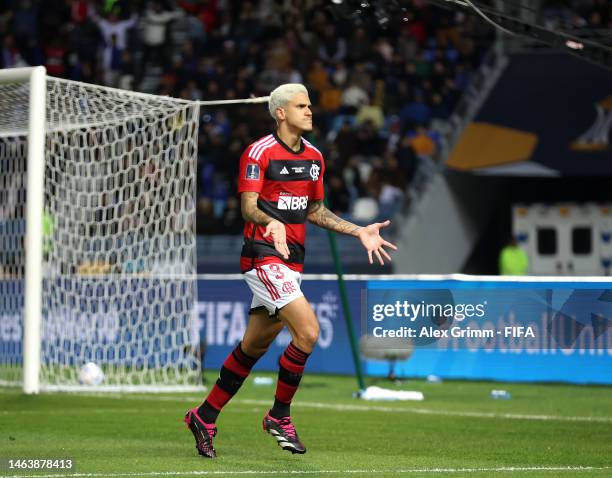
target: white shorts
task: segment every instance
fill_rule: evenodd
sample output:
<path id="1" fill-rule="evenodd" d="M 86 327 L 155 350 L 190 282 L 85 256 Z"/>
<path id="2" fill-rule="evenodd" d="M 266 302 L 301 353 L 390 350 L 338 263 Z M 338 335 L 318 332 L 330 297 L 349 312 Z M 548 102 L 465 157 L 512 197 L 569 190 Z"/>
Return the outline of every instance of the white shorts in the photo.
<path id="1" fill-rule="evenodd" d="M 301 274 L 280 263 L 272 263 L 256 267 L 244 273 L 244 277 L 253 294 L 251 306 L 251 310 L 265 307 L 268 311 L 270 316 L 276 316 L 280 309 L 297 298 L 303 296 L 300 286 L 301 282 Z"/>

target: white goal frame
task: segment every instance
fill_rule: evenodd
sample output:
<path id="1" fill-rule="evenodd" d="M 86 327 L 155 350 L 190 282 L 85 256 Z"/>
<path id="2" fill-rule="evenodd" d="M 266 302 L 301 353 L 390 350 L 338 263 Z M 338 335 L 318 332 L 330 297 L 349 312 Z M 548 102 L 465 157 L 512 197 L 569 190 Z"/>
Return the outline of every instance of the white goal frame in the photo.
<path id="1" fill-rule="evenodd" d="M 46 70 L 44 66 L 29 67 L 0 70 L 0 83 L 11 82 L 29 82 L 29 103 L 27 141 L 27 180 L 25 248 L 27 252 L 25 256 L 25 291 L 23 343 L 23 391 L 27 394 L 40 393 L 40 381 L 39 376 L 41 361 L 42 276 L 43 246 L 42 230 L 44 197 L 44 178 L 46 119 Z"/>

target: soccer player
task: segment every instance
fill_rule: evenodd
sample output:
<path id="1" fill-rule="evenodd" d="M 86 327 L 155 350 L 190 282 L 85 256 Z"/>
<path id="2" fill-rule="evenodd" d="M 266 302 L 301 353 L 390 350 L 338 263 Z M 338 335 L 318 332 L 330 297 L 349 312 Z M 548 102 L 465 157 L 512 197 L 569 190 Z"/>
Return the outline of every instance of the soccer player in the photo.
<path id="1" fill-rule="evenodd" d="M 304 248 L 306 221 L 333 231 L 354 236 L 359 239 L 366 250 L 371 264 L 374 256 L 381 265 L 391 259 L 384 247 L 396 249 L 394 245 L 382 238 L 378 231 L 389 225 L 389 221 L 361 227 L 338 217 L 325 207 L 323 181 L 325 166 L 322 153 L 302 137 L 303 132 L 312 131 L 312 112 L 307 90 L 302 84 L 283 84 L 270 93 L 269 110 L 278 125 L 275 132 L 256 141 L 247 147 L 240 160 L 238 191 L 241 196 L 241 210 L 245 221 L 243 246 L 241 256 L 241 269 L 253 296 L 248 323 L 243 339 L 225 360 L 216 383 L 203 403 L 187 412 L 185 422 L 194 435 L 199 455 L 212 458 L 217 456 L 212 441 L 217 432 L 215 423 L 221 410 L 237 392 L 254 365 L 285 325 L 293 338 L 281 357 L 274 403 L 263 419 L 263 429 L 272 435 L 283 449 L 295 453 L 305 453 L 306 449 L 300 440 L 291 419 L 290 405 L 299 385 L 308 358 L 319 336 L 319 324 L 312 308 L 300 289 L 305 252 Z"/>

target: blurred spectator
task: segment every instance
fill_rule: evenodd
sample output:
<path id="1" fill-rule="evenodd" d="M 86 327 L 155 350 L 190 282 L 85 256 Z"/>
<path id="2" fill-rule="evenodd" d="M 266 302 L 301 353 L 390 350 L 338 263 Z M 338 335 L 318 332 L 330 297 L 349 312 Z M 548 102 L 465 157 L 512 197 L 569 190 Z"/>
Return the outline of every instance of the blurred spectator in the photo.
<path id="1" fill-rule="evenodd" d="M 18 44 L 23 45 L 28 45 L 38 40 L 38 15 L 39 13 L 37 3 L 33 0 L 16 0 L 14 3 L 15 7 L 12 12 L 13 30 L 14 35 Z"/>
<path id="2" fill-rule="evenodd" d="M 12 68 L 20 66 L 25 66 L 18 48 L 16 47 L 13 36 L 9 34 L 5 36 L 2 42 L 2 47 L 0 51 L 0 66 L 3 68 Z"/>
<path id="3" fill-rule="evenodd" d="M 428 125 L 431 119 L 431 112 L 430 107 L 426 104 L 422 95 L 421 94 L 417 94 L 412 102 L 408 103 L 401 110 L 399 114 L 401 120 L 404 126 L 413 127 L 417 125 Z"/>
<path id="4" fill-rule="evenodd" d="M 202 35 L 206 32 L 212 31 L 217 24 L 218 16 L 218 11 L 217 0 L 179 0 L 178 4 L 183 9 L 200 20 L 202 27 Z"/>
<path id="5" fill-rule="evenodd" d="M 356 135 L 352 127 L 351 121 L 345 117 L 339 130 L 337 133 L 333 142 L 340 157 L 344 164 L 352 157 L 356 154 Z"/>
<path id="6" fill-rule="evenodd" d="M 362 105 L 368 104 L 369 100 L 368 94 L 362 88 L 352 82 L 349 87 L 344 90 L 341 97 L 341 101 L 343 108 L 344 113 L 351 114 L 356 112 Z"/>
<path id="7" fill-rule="evenodd" d="M 323 112 L 328 113 L 336 113 L 340 110 L 341 104 L 342 90 L 336 85 L 334 81 L 331 81 L 321 92 L 319 100 L 319 104 Z"/>
<path id="8" fill-rule="evenodd" d="M 350 194 L 346 185 L 341 175 L 334 171 L 327 174 L 328 190 L 327 188 L 326 196 L 330 210 L 339 215 L 347 213 L 350 207 Z"/>
<path id="9" fill-rule="evenodd" d="M 235 197 L 232 196 L 228 198 L 223 215 L 220 221 L 221 230 L 229 234 L 239 234 L 243 231 L 244 223 L 242 217 L 239 200 Z"/>
<path id="10" fill-rule="evenodd" d="M 417 167 L 418 167 L 416 155 L 413 149 L 410 145 L 410 141 L 407 137 L 401 138 L 401 140 L 395 153 L 395 157 L 398 162 L 398 167 L 403 171 L 407 184 L 411 183 L 417 171 Z"/>
<path id="11" fill-rule="evenodd" d="M 197 203 L 196 216 L 196 234 L 207 235 L 218 233 L 219 227 L 218 229 L 217 219 L 214 214 L 212 201 L 207 198 L 200 198 Z"/>
<path id="12" fill-rule="evenodd" d="M 93 6 L 89 10 L 89 15 L 98 27 L 100 31 L 103 41 L 102 59 L 101 63 L 104 82 L 108 85 L 113 86 L 117 86 L 122 67 L 123 53 L 126 49 L 128 31 L 136 25 L 137 16 L 133 15 L 128 19 L 124 20 L 120 20 L 117 7 L 113 7 L 106 18 L 100 17 Z"/>
<path id="13" fill-rule="evenodd" d="M 127 50 L 122 52 L 120 63 L 119 65 L 120 69 L 118 73 L 118 77 L 117 86 L 122 89 L 132 90 L 134 86 L 134 66 L 131 52 Z"/>
<path id="14" fill-rule="evenodd" d="M 320 45 L 318 51 L 319 56 L 326 64 L 331 65 L 343 61 L 346 56 L 346 43 L 344 39 L 337 35 L 336 28 L 332 23 L 325 26 L 323 38 L 320 39 Z"/>
<path id="15" fill-rule="evenodd" d="M 316 92 L 320 92 L 324 90 L 329 84 L 328 74 L 326 69 L 324 67 L 322 62 L 318 61 L 314 61 L 311 66 L 308 72 L 307 77 L 308 83 Z"/>
<path id="16" fill-rule="evenodd" d="M 436 145 L 428 131 L 424 126 L 417 126 L 416 130 L 411 134 L 408 135 L 410 147 L 414 150 L 415 154 L 420 157 L 433 157 L 436 151 Z"/>
<path id="17" fill-rule="evenodd" d="M 368 105 L 364 104 L 358 110 L 356 117 L 356 121 L 357 125 L 361 125 L 369 121 L 375 129 L 380 130 L 384 126 L 385 120 L 384 114 L 381 106 L 377 104 L 373 97 Z"/>
<path id="18" fill-rule="evenodd" d="M 70 0 L 71 16 L 71 20 L 76 24 L 80 24 L 86 21 L 87 17 L 88 17 L 90 8 L 89 1 L 85 0 Z"/>
<path id="19" fill-rule="evenodd" d="M 358 62 L 366 60 L 371 57 L 371 40 L 366 31 L 364 27 L 358 27 L 355 31 L 351 39 L 350 44 L 351 46 L 349 55 L 352 62 Z"/>
<path id="20" fill-rule="evenodd" d="M 144 15 L 143 36 L 143 50 L 141 59 L 137 74 L 136 83 L 139 85 L 143 77 L 146 65 L 151 61 L 164 66 L 168 63 L 169 53 L 167 47 L 167 24 L 181 15 L 180 11 L 165 11 L 160 1 L 153 0 L 149 5 Z"/>
<path id="21" fill-rule="evenodd" d="M 66 70 L 65 59 L 66 61 L 66 50 L 62 43 L 57 39 L 53 39 L 45 49 L 45 58 L 46 56 L 45 66 L 49 75 L 59 77 L 65 76 Z"/>
<path id="22" fill-rule="evenodd" d="M 356 144 L 358 154 L 367 158 L 377 158 L 381 156 L 385 146 L 383 138 L 379 135 L 378 130 L 371 120 L 367 120 L 357 129 Z"/>
<path id="23" fill-rule="evenodd" d="M 134 13 L 129 19 L 121 20 L 117 9 L 113 8 L 108 15 L 107 18 L 101 17 L 98 15 L 93 5 L 88 11 L 91 18 L 100 30 L 105 47 L 107 50 L 110 46 L 114 37 L 116 47 L 123 51 L 127 45 L 127 33 L 136 23 L 137 17 Z"/>
<path id="24" fill-rule="evenodd" d="M 347 83 L 349 75 L 349 71 L 346 66 L 345 62 L 340 62 L 335 65 L 332 75 L 331 75 L 333 83 L 340 88 L 344 88 Z"/>

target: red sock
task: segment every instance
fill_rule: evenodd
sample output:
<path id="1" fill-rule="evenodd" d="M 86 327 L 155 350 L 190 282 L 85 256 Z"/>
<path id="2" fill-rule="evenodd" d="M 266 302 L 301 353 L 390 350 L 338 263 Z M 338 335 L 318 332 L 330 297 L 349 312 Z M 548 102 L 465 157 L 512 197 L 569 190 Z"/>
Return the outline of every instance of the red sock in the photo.
<path id="1" fill-rule="evenodd" d="M 307 360 L 310 354 L 303 352 L 294 345 L 290 343 L 281 357 L 274 405 L 270 412 L 271 416 L 279 419 L 290 414 L 290 404 L 298 388 L 305 366 Z"/>
<path id="2" fill-rule="evenodd" d="M 230 353 L 224 362 L 218 379 L 203 404 L 198 408 L 198 413 L 205 423 L 214 423 L 222 409 L 237 392 L 259 358 L 248 357 L 241 349 L 241 342 L 237 347 Z"/>

